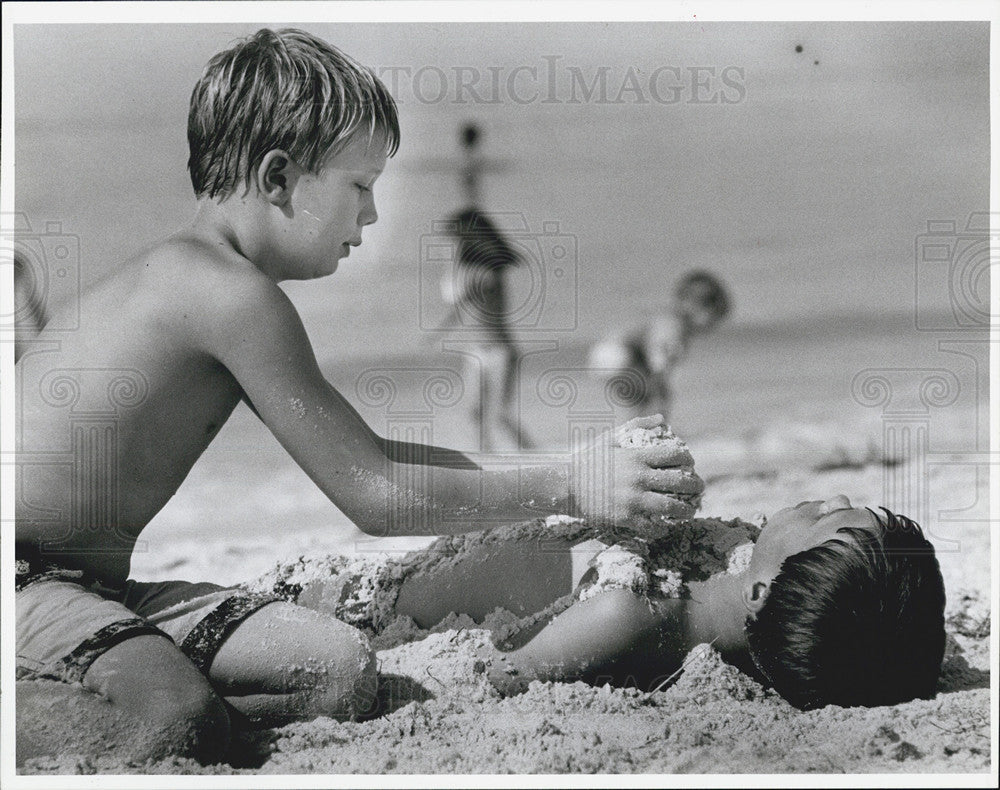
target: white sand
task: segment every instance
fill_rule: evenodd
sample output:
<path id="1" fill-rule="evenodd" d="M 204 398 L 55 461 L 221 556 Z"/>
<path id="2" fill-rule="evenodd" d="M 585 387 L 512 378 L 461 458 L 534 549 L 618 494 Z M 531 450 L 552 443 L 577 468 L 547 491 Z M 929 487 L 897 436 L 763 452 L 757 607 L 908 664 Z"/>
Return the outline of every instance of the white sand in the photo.
<path id="1" fill-rule="evenodd" d="M 937 698 L 889 707 L 846 709 L 833 707 L 802 713 L 720 660 L 711 650 L 696 651 L 675 685 L 649 696 L 633 690 L 560 683 L 533 683 L 524 695 L 502 699 L 489 687 L 475 653 L 489 636 L 467 619 L 443 624 L 441 632 L 379 652 L 382 714 L 366 722 L 342 723 L 321 719 L 264 732 L 246 741 L 243 769 L 227 765 L 203 767 L 189 761 L 175 760 L 140 766 L 103 759 L 64 757 L 33 762 L 30 773 L 278 773 L 735 772 L 984 772 L 990 765 L 989 643 L 989 545 L 986 479 L 972 486 L 958 465 L 929 472 L 932 500 L 940 512 L 961 511 L 962 519 L 934 520 L 928 526 L 936 543 L 948 593 L 948 631 L 952 638 Z M 761 479 L 735 477 L 717 481 L 705 495 L 705 513 L 750 516 L 804 499 L 844 492 L 857 504 L 878 504 L 883 469 L 874 466 L 818 472 L 783 472 Z M 228 546 L 202 546 L 204 555 L 224 552 Z"/>

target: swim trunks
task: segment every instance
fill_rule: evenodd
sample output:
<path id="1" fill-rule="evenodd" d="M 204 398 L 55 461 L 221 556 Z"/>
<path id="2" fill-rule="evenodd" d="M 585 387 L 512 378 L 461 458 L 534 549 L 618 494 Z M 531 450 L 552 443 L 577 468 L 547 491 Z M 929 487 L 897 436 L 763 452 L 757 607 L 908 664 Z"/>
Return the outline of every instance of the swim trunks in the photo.
<path id="1" fill-rule="evenodd" d="M 18 679 L 49 678 L 71 683 L 81 681 L 92 663 L 108 650 L 126 639 L 142 635 L 160 635 L 172 640 L 205 675 L 224 639 L 248 616 L 269 603 L 282 600 L 276 595 L 251 592 L 212 584 L 178 581 L 142 583 L 129 580 L 120 588 L 109 588 L 83 572 L 21 558 L 17 559 L 15 609 L 16 639 L 16 674 Z"/>

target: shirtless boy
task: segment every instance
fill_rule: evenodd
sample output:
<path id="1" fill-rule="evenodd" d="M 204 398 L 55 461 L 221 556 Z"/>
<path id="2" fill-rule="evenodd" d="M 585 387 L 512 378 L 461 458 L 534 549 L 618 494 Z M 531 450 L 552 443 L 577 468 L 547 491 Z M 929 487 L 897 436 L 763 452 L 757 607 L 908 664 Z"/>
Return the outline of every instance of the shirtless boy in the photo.
<path id="1" fill-rule="evenodd" d="M 464 529 L 449 513 L 474 511 L 476 529 L 531 517 L 529 506 L 600 519 L 622 520 L 635 513 L 689 516 L 702 485 L 685 453 L 611 449 L 614 485 L 603 497 L 579 496 L 572 481 L 606 479 L 587 467 L 605 453 L 577 452 L 563 464 L 491 471 L 461 453 L 389 442 L 375 434 L 322 376 L 300 319 L 278 282 L 329 276 L 377 217 L 373 186 L 400 141 L 394 101 L 371 71 L 303 31 L 261 31 L 211 60 L 193 92 L 189 117 L 190 172 L 198 205 L 192 222 L 92 286 L 79 300 L 79 331 L 63 335 L 43 330 L 18 361 L 17 666 L 19 680 L 65 681 L 17 683 L 18 757 L 112 749 L 119 758 L 140 760 L 178 753 L 210 762 L 224 757 L 235 721 L 272 723 L 316 715 L 349 716 L 369 705 L 376 682 L 372 650 L 360 633 L 327 615 L 208 584 L 128 582 L 131 551 L 144 527 L 171 497 L 240 400 L 246 401 L 315 483 L 362 531 L 382 535 L 388 523 L 400 534 L 439 534 Z M 401 505 L 417 518 L 390 521 Z M 579 502 L 607 501 L 599 514 Z"/>

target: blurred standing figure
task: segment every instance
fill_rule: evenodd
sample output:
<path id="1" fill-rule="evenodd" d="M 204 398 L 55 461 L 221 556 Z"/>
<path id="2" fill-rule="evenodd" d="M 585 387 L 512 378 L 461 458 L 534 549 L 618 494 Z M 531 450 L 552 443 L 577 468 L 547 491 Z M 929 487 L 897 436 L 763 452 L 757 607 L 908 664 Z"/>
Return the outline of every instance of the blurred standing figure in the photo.
<path id="1" fill-rule="evenodd" d="M 453 307 L 444 326 L 460 325 L 477 330 L 477 346 L 465 357 L 467 364 L 465 379 L 472 387 L 473 417 L 478 427 L 484 452 L 501 448 L 501 435 L 516 448 L 530 448 L 534 446 L 521 427 L 514 406 L 519 355 L 509 325 L 509 311 L 505 281 L 506 267 L 521 264 L 520 255 L 481 206 L 481 176 L 487 165 L 478 154 L 479 128 L 470 122 L 461 129 L 463 160 L 461 175 L 465 207 L 452 217 L 452 230 L 458 243 L 454 271 L 444 276 L 441 295 Z"/>
<path id="2" fill-rule="evenodd" d="M 721 281 L 707 271 L 691 271 L 684 275 L 676 284 L 673 301 L 661 314 L 624 336 L 609 337 L 595 344 L 590 350 L 589 365 L 592 373 L 607 380 L 607 386 L 618 386 L 619 395 L 629 393 L 630 416 L 660 413 L 665 421 L 669 421 L 672 403 L 671 377 L 676 366 L 686 357 L 689 345 L 694 336 L 711 332 L 730 313 L 730 299 Z"/>

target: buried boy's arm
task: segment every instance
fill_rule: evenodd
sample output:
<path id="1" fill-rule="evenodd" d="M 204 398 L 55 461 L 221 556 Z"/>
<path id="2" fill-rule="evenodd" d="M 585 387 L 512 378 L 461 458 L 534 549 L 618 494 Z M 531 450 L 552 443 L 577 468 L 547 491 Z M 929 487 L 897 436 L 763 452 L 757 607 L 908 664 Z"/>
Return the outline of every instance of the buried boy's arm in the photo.
<path id="1" fill-rule="evenodd" d="M 584 681 L 596 684 L 633 685 L 649 689 L 666 679 L 679 667 L 691 646 L 683 602 L 676 599 L 652 601 L 627 590 L 606 591 L 573 605 L 540 628 L 513 637 L 518 648 L 505 652 L 493 650 L 490 655 L 490 680 L 503 693 L 516 693 L 525 689 L 532 680 Z"/>
<path id="2" fill-rule="evenodd" d="M 690 456 L 653 446 L 626 450 L 615 447 L 612 435 L 599 440 L 599 445 L 544 465 L 527 455 L 514 469 L 486 470 L 472 457 L 455 451 L 384 441 L 322 376 L 299 316 L 287 296 L 267 277 L 250 272 L 219 290 L 210 310 L 199 311 L 208 325 L 200 334 L 203 345 L 234 375 L 257 414 L 322 491 L 361 529 L 370 534 L 442 534 L 460 532 L 536 517 L 540 511 L 559 512 L 600 520 L 622 520 L 633 514 L 674 515 L 679 502 L 671 493 L 697 494 L 702 482 L 685 467 L 690 464 Z M 595 481 L 584 493 L 574 480 Z M 604 480 L 613 480 L 604 492 L 592 490 Z M 649 417 L 640 427 L 652 427 L 658 420 Z"/>

